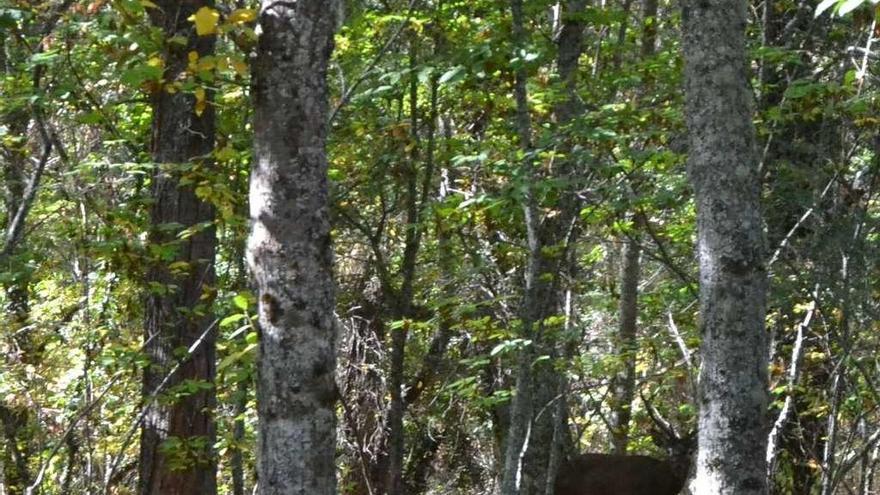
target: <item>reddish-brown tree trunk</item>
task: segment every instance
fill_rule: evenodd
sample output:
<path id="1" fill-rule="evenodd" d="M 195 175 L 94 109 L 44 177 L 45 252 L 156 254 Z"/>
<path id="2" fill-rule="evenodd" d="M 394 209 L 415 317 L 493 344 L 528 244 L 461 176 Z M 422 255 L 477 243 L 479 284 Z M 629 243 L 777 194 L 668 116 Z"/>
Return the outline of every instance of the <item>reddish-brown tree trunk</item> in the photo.
<path id="1" fill-rule="evenodd" d="M 179 35 L 187 40 L 185 45 L 167 43 L 164 54 L 166 87 L 158 90 L 153 97 L 152 156 L 156 166 L 152 181 L 151 252 L 155 258 L 148 271 L 149 293 L 147 299 L 145 325 L 146 350 L 152 362 L 144 371 L 143 392 L 148 410 L 142 427 L 139 464 L 139 494 L 144 495 L 210 495 L 216 493 L 216 462 L 212 448 L 215 438 L 214 410 L 215 340 L 211 330 L 216 237 L 213 225 L 214 208 L 196 195 L 192 179 L 210 167 L 210 157 L 214 144 L 214 112 L 211 104 L 197 112 L 195 97 L 188 91 L 167 91 L 167 84 L 187 77 L 188 53 L 195 51 L 202 57 L 213 54 L 214 36 L 197 36 L 190 18 L 199 8 L 213 6 L 212 0 L 165 1 L 156 1 L 158 8 L 149 9 L 152 22 L 163 29 L 166 39 Z M 160 393 L 161 400 L 151 400 L 163 381 L 179 365 Z M 178 237 L 183 229 L 193 229 L 193 235 Z M 172 263 L 177 264 L 173 271 L 168 267 Z M 181 350 L 195 348 L 191 353 Z"/>

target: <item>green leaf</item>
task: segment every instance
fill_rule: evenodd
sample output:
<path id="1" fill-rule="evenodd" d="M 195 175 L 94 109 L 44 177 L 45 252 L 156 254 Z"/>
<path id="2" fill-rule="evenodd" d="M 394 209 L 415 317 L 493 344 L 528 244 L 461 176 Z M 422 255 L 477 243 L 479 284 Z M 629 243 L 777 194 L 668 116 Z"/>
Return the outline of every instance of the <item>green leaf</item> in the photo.
<path id="1" fill-rule="evenodd" d="M 244 349 L 221 360 L 217 367 L 217 371 L 221 371 L 233 364 L 242 360 L 246 355 L 250 353 L 256 348 L 256 344 L 252 343 L 247 345 Z"/>
<path id="2" fill-rule="evenodd" d="M 83 124 L 95 124 L 100 123 L 103 119 L 102 115 L 99 112 L 93 111 L 77 116 L 76 119 L 77 121 Z"/>
<path id="3" fill-rule="evenodd" d="M 815 13 L 815 17 L 819 17 L 822 13 L 839 2 L 839 0 L 823 0 L 817 7 Z"/>
<path id="4" fill-rule="evenodd" d="M 144 64 L 126 70 L 121 76 L 121 81 L 128 86 L 138 86 L 147 81 L 156 81 L 160 80 L 163 74 L 163 68 Z"/>
<path id="5" fill-rule="evenodd" d="M 54 60 L 60 57 L 60 53 L 56 50 L 48 51 L 37 53 L 30 57 L 30 61 L 32 65 L 43 65 L 51 63 Z"/>
<path id="6" fill-rule="evenodd" d="M 0 30 L 3 30 L 13 28 L 16 26 L 16 20 L 10 15 L 5 12 L 0 12 Z"/>
<path id="7" fill-rule="evenodd" d="M 233 304 L 238 308 L 242 310 L 248 310 L 250 303 L 250 299 L 249 294 L 245 293 L 240 293 L 233 297 Z"/>
<path id="8" fill-rule="evenodd" d="M 234 314 L 227 317 L 220 321 L 220 326 L 222 327 L 227 326 L 240 321 L 247 318 L 247 314 L 237 313 L 239 314 Z"/>
<path id="9" fill-rule="evenodd" d="M 837 15 L 841 16 L 845 15 L 859 7 L 866 1 L 864 0 L 846 0 L 838 7 L 837 11 Z"/>
<path id="10" fill-rule="evenodd" d="M 14 28 L 20 20 L 24 18 L 25 11 L 19 9 L 9 8 L 0 8 L 0 29 L 5 29 Z"/>
<path id="11" fill-rule="evenodd" d="M 459 81 L 464 78 L 465 74 L 465 68 L 461 66 L 457 66 L 449 70 L 442 75 L 438 81 L 439 85 L 453 84 Z"/>

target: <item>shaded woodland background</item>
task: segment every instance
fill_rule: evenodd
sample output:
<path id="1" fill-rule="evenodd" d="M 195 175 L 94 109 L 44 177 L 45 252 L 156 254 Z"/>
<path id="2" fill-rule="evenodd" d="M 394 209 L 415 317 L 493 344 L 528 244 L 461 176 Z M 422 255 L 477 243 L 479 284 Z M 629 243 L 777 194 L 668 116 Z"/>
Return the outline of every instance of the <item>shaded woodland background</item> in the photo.
<path id="1" fill-rule="evenodd" d="M 350 0 L 346 4 L 330 69 L 330 179 L 339 337 L 338 473 L 340 492 L 360 495 L 402 490 L 411 494 L 491 493 L 498 488 L 520 356 L 531 356 L 538 393 L 533 399 L 548 428 L 536 439 L 578 450 L 661 454 L 650 441 L 648 403 L 681 432 L 694 430 L 699 338 L 694 195 L 686 179 L 679 7 L 661 0 L 582 2 L 524 1 L 518 22 L 505 3 L 480 0 Z M 0 280 L 5 310 L 0 338 L 0 471 L 6 495 L 20 495 L 31 485 L 41 493 L 135 493 L 143 442 L 140 427 L 157 410 L 194 400 L 213 424 L 202 436 L 169 436 L 154 444 L 171 469 L 217 468 L 216 493 L 242 495 L 254 487 L 256 311 L 244 259 L 253 132 L 250 69 L 255 43 L 256 5 L 225 0 L 171 26 L 156 21 L 157 4 L 147 1 L 0 1 L 0 158 L 4 199 Z M 841 16 L 816 14 L 809 0 L 751 1 L 748 40 L 763 193 L 770 288 L 766 324 L 770 337 L 770 473 L 775 494 L 876 493 L 875 471 L 880 453 L 878 290 L 880 132 L 875 8 L 867 3 Z M 145 377 L 155 372 L 144 327 L 170 313 L 201 322 L 217 352 L 204 355 L 176 342 L 163 343 L 168 366 L 204 357 L 208 376 L 177 377 L 156 395 Z M 181 163 L 157 158 L 155 98 L 163 92 L 180 95 L 200 118 L 213 118 L 213 141 Z M 195 205 L 210 204 L 210 216 L 157 217 L 157 185 L 169 175 L 191 194 Z M 537 292 L 526 289 L 530 233 L 543 239 Z M 216 275 L 184 302 L 173 300 L 205 263 Z M 212 257 L 182 260 L 180 251 L 197 238 L 216 242 Z M 213 46 L 175 52 L 167 48 L 210 38 Z M 542 328 L 540 340 L 523 331 L 535 323 Z M 546 219 L 537 231 L 527 211 Z M 519 165 L 525 160 L 536 165 L 532 174 Z"/>

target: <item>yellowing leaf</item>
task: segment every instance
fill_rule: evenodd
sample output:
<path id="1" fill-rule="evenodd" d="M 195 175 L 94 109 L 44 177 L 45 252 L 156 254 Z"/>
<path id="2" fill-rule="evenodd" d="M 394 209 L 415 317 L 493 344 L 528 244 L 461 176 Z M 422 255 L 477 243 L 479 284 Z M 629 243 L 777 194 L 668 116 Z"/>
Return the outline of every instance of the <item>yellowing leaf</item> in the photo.
<path id="1" fill-rule="evenodd" d="M 196 72 L 205 72 L 213 70 L 217 66 L 215 57 L 207 56 L 209 57 L 204 57 L 197 62 L 196 67 Z"/>
<path id="2" fill-rule="evenodd" d="M 236 156 L 235 149 L 231 146 L 227 144 L 227 145 L 220 149 L 215 151 L 214 154 L 215 157 L 218 161 L 225 162 L 233 160 Z M 224 94 L 224 99 L 226 96 Z"/>
<path id="3" fill-rule="evenodd" d="M 198 61 L 199 57 L 199 55 L 197 51 L 190 51 L 188 54 L 188 60 L 190 63 L 194 63 Z"/>
<path id="4" fill-rule="evenodd" d="M 164 66 L 164 62 L 162 58 L 157 56 L 154 56 L 147 61 L 147 65 L 151 67 L 159 68 L 163 68 Z"/>
<path id="5" fill-rule="evenodd" d="M 143 7 L 148 8 L 153 8 L 155 9 L 159 7 L 156 4 L 149 0 L 141 0 L 140 2 Z"/>
<path id="6" fill-rule="evenodd" d="M 258 15 L 254 9 L 237 9 L 230 14 L 227 20 L 228 24 L 242 24 L 254 21 Z"/>
<path id="7" fill-rule="evenodd" d="M 171 272 L 187 272 L 190 268 L 190 263 L 183 261 L 179 261 L 171 263 L 168 267 Z"/>
<path id="8" fill-rule="evenodd" d="M 207 106 L 206 97 L 206 92 L 204 88 L 199 87 L 195 89 L 194 93 L 196 100 L 195 106 L 194 110 L 197 116 L 201 116 L 204 112 Z"/>
<path id="9" fill-rule="evenodd" d="M 219 20 L 219 15 L 218 11 L 209 7 L 201 7 L 195 14 L 187 19 L 195 23 L 197 35 L 201 36 L 210 35 L 216 33 Z"/>
<path id="10" fill-rule="evenodd" d="M 237 73 L 241 76 L 246 76 L 248 72 L 248 67 L 247 63 L 243 60 L 238 58 L 230 58 L 230 64 Z"/>

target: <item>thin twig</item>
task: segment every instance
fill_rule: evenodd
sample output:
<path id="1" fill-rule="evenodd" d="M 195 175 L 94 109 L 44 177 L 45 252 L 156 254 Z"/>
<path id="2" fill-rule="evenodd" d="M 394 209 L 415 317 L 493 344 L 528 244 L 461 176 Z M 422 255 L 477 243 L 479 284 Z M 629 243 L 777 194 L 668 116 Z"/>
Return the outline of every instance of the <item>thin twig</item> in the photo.
<path id="1" fill-rule="evenodd" d="M 81 420 L 100 404 L 105 396 L 124 374 L 121 371 L 116 373 L 104 387 L 95 399 L 82 408 L 76 415 L 64 433 L 50 453 L 42 462 L 38 473 L 33 482 L 26 490 L 26 495 L 31 495 L 41 484 L 47 468 L 49 464 L 67 440 L 80 420 Z M 140 350 L 142 350 L 159 334 L 157 333 L 151 336 L 141 345 Z"/>
<path id="2" fill-rule="evenodd" d="M 40 133 L 43 140 L 43 152 L 41 157 L 35 168 L 19 207 L 14 216 L 7 229 L 2 251 L 0 256 L 5 257 L 9 256 L 15 249 L 19 240 L 27 217 L 33 204 L 34 199 L 38 191 L 41 179 L 52 152 L 52 140 L 47 132 L 41 116 L 38 112 L 34 112 Z"/>
<path id="3" fill-rule="evenodd" d="M 798 326 L 794 345 L 792 349 L 791 360 L 786 387 L 786 398 L 768 437 L 768 443 L 766 456 L 768 476 L 772 476 L 777 452 L 777 440 L 790 416 L 793 405 L 794 389 L 800 376 L 800 365 L 803 355 L 804 334 L 811 322 L 817 306 L 819 288 L 818 283 L 814 290 L 813 299 L 802 322 Z"/>
<path id="4" fill-rule="evenodd" d="M 188 348 L 186 358 L 177 362 L 167 374 L 162 381 L 152 392 L 146 399 L 138 416 L 124 437 L 119 449 L 111 464 L 106 476 L 104 490 L 105 495 L 109 495 L 111 482 L 121 459 L 134 434 L 138 429 L 143 421 L 151 405 L 183 364 L 188 361 L 204 341 L 208 335 L 216 326 L 220 320 L 216 318 L 193 344 Z"/>
<path id="5" fill-rule="evenodd" d="M 810 207 L 798 220 L 795 224 L 789 231 L 780 243 L 767 264 L 768 273 L 773 265 L 778 259 L 782 251 L 788 244 L 795 233 L 813 213 L 820 200 L 823 199 L 837 179 L 838 175 L 836 174 L 828 183 L 820 195 L 814 203 L 814 206 Z"/>

